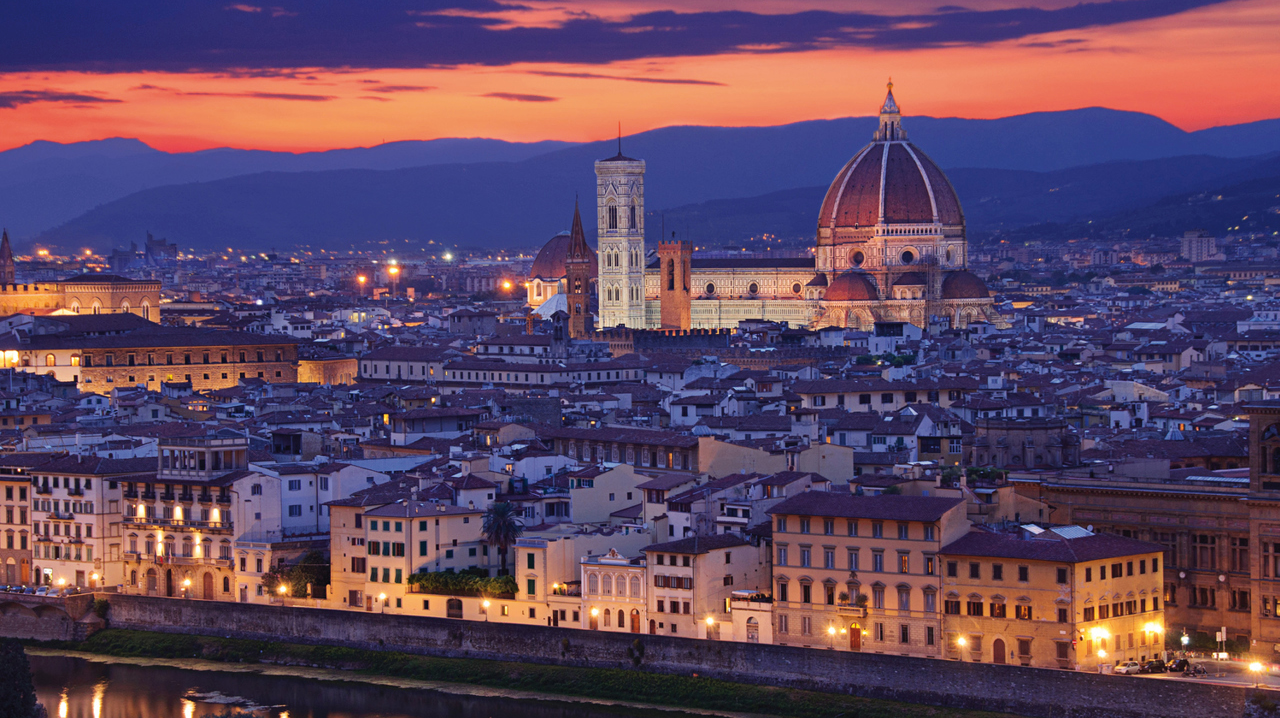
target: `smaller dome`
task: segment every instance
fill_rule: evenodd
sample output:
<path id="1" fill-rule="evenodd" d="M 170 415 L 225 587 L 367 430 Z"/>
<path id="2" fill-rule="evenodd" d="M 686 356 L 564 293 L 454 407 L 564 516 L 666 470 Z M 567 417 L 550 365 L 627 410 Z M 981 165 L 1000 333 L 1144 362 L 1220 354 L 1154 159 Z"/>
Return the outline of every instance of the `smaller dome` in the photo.
<path id="1" fill-rule="evenodd" d="M 892 285 L 896 287 L 903 286 L 922 286 L 928 284 L 924 275 L 918 272 L 909 272 L 904 274 Z"/>
<path id="2" fill-rule="evenodd" d="M 824 301 L 873 301 L 878 300 L 878 292 L 871 278 L 863 272 L 847 272 L 836 277 L 830 284 L 823 297 Z"/>
<path id="3" fill-rule="evenodd" d="M 566 276 L 565 263 L 572 237 L 570 232 L 566 231 L 558 234 L 545 244 L 536 257 L 531 267 L 529 274 L 529 278 L 554 279 L 560 279 Z M 598 265 L 595 252 L 588 247 L 590 254 L 590 276 L 596 279 L 598 272 Z"/>
<path id="4" fill-rule="evenodd" d="M 990 297 L 990 292 L 982 279 L 967 271 L 962 270 L 949 273 L 944 279 L 942 285 L 942 299 L 985 299 Z"/>

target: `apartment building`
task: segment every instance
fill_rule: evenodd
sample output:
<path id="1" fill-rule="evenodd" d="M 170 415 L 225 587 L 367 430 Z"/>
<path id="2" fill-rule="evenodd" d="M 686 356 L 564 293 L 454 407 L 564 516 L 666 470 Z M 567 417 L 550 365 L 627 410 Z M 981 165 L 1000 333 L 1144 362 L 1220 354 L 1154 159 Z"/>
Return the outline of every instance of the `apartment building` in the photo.
<path id="1" fill-rule="evenodd" d="M 1165 623 L 1162 601 L 1162 546 L 1114 534 L 1096 534 L 1074 525 L 1044 529 L 1024 525 L 1015 534 L 976 529 L 941 549 L 945 657 L 954 660 L 1095 671 L 1099 665 L 1159 657 L 1163 651 Z"/>
<path id="2" fill-rule="evenodd" d="M 719 534 L 707 536 L 698 536 L 646 546 L 643 550 L 648 578 L 648 633 L 715 639 L 731 638 L 732 622 L 729 600 L 736 589 L 759 589 L 768 583 L 768 551 L 761 545 L 756 545 L 739 534 Z M 584 594 L 584 604 L 591 596 L 589 584 Z"/>
<path id="3" fill-rule="evenodd" d="M 55 454 L 33 452 L 0 456 L 0 538 L 0 583 L 7 585 L 26 584 L 32 582 L 32 525 L 30 521 L 31 502 L 33 487 L 30 473 L 33 468 L 49 461 Z"/>
<path id="4" fill-rule="evenodd" d="M 897 495 L 860 496 L 846 493 L 808 491 L 778 503 L 767 512 L 772 518 L 774 643 L 928 657 L 940 657 L 942 625 L 939 602 L 941 579 L 938 555 L 942 547 L 964 535 L 969 529 L 964 500 L 957 498 Z"/>

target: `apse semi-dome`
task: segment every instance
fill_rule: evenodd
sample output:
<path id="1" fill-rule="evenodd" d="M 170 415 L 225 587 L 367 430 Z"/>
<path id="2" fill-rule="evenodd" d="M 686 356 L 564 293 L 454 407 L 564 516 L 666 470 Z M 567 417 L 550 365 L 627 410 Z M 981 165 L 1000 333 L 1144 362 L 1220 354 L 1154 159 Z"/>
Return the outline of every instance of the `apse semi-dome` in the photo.
<path id="1" fill-rule="evenodd" d="M 565 263 L 570 244 L 571 236 L 570 232 L 566 231 L 558 234 L 545 244 L 536 257 L 531 267 L 529 274 L 530 278 L 555 279 L 563 278 L 566 274 Z M 590 255 L 590 276 L 595 279 L 598 275 L 598 265 L 595 252 L 588 247 Z"/>
<path id="2" fill-rule="evenodd" d="M 985 299 L 990 297 L 990 292 L 984 281 L 969 271 L 956 271 L 948 274 L 943 280 L 941 290 L 943 299 Z"/>
<path id="3" fill-rule="evenodd" d="M 862 148 L 840 171 L 831 184 L 823 202 L 818 224 L 819 230 L 854 229 L 897 224 L 938 224 L 946 226 L 962 226 L 964 221 L 958 198 L 949 180 L 927 155 L 908 141 L 897 120 L 899 112 L 891 90 L 881 110 L 881 127 L 871 143 Z"/>
<path id="4" fill-rule="evenodd" d="M 826 301 L 874 301 L 879 299 L 877 290 L 872 280 L 865 273 L 857 272 L 846 272 L 833 279 L 822 298 Z"/>

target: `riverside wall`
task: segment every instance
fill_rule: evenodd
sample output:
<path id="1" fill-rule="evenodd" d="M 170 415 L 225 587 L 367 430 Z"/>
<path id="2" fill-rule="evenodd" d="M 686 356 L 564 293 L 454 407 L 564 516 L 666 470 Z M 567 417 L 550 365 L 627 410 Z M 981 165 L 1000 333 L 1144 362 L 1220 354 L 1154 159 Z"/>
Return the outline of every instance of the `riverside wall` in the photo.
<path id="1" fill-rule="evenodd" d="M 1254 689 L 1199 683 L 1191 679 L 1162 680 L 873 654 L 611 632 L 554 628 L 332 610 L 101 594 L 109 601 L 108 626 L 115 628 L 398 651 L 437 657 L 472 658 L 642 671 L 713 678 L 752 684 L 799 688 L 916 703 L 1004 712 L 1041 718 L 1242 718 Z M 11 627 L 6 615 L 0 616 L 0 634 L 9 635 Z M 631 656 L 641 645 L 644 653 L 637 667 Z M 1264 691 L 1271 700 L 1280 702 L 1280 694 Z M 68 618 L 84 608 L 71 608 Z"/>

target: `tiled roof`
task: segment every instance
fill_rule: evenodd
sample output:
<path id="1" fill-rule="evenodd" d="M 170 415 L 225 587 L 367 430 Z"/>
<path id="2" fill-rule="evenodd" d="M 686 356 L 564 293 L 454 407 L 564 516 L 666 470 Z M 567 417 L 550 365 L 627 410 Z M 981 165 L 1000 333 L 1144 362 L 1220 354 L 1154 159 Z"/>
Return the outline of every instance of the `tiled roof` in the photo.
<path id="1" fill-rule="evenodd" d="M 807 491 L 773 506 L 767 513 L 774 515 L 793 515 L 932 522 L 939 520 L 946 512 L 964 504 L 964 499 L 954 498 L 895 495 L 857 496 L 852 494 L 817 491 Z"/>

